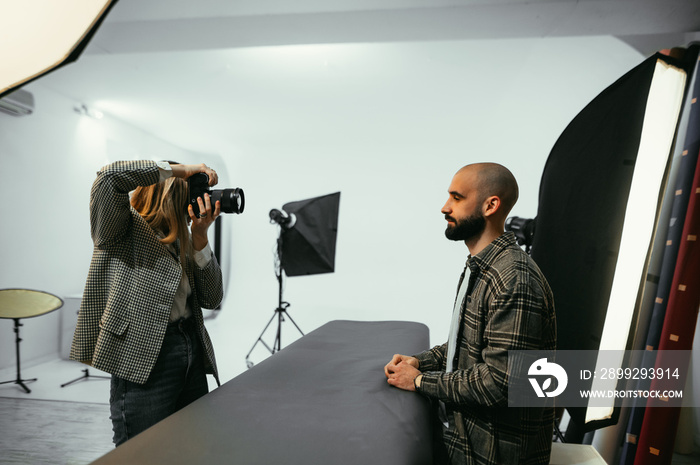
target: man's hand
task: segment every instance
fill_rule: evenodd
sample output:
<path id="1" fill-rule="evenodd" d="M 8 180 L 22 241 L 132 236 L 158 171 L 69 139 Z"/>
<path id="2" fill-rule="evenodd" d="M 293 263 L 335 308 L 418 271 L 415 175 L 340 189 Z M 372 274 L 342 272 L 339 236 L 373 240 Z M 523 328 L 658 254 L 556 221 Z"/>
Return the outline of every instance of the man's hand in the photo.
<path id="1" fill-rule="evenodd" d="M 397 365 L 402 362 L 410 365 L 417 369 L 419 368 L 419 362 L 417 358 L 409 356 L 399 354 L 395 354 L 392 359 L 385 367 L 385 376 L 389 377 L 388 367 Z"/>
<path id="2" fill-rule="evenodd" d="M 385 366 L 384 370 L 389 384 L 398 388 L 409 391 L 415 391 L 414 379 L 422 373 L 419 370 L 419 360 L 413 357 L 397 354 L 395 354 L 390 362 Z"/>

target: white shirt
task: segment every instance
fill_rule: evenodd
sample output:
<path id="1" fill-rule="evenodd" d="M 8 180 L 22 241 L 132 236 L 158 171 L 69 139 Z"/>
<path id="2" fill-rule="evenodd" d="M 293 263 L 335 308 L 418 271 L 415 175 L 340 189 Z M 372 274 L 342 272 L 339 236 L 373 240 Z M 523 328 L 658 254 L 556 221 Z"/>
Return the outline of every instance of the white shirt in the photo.
<path id="1" fill-rule="evenodd" d="M 169 320 L 172 322 L 184 318 L 189 318 L 192 314 L 191 310 L 188 303 L 188 300 L 192 292 L 188 277 L 185 270 L 183 268 L 181 279 L 173 301 Z M 211 260 L 212 256 L 212 251 L 208 243 L 200 252 L 195 250 L 194 257 L 195 264 L 200 268 L 205 268 Z M 160 181 L 162 182 L 172 176 L 172 169 L 169 163 L 165 162 L 157 162 L 160 175 Z M 176 251 L 173 244 L 167 244 L 166 246 L 175 257 Z"/>

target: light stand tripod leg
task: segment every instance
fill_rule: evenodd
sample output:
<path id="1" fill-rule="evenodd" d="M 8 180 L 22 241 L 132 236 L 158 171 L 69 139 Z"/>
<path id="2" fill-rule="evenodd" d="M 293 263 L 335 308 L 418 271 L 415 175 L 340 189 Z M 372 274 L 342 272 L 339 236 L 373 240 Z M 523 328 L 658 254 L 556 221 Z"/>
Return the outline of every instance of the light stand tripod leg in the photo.
<path id="1" fill-rule="evenodd" d="M 291 321 L 302 336 L 306 335 L 303 332 L 293 319 L 286 309 L 290 306 L 287 302 L 283 302 L 283 307 L 281 307 L 276 310 L 278 314 L 278 323 L 277 338 L 276 336 L 274 347 L 276 347 L 276 351 L 281 350 L 281 332 L 282 324 L 285 320 L 285 316 Z"/>
<path id="2" fill-rule="evenodd" d="M 25 391 L 26 393 L 30 393 L 31 391 L 25 384 L 25 382 L 33 382 L 37 380 L 37 378 L 31 379 L 25 379 L 17 378 L 16 380 L 12 380 L 1 382 L 0 381 L 0 385 L 12 383 L 17 384 L 22 387 Z"/>
<path id="3" fill-rule="evenodd" d="M 301 335 L 304 336 L 305 334 L 295 322 L 289 313 L 285 311 L 285 313 L 289 319 L 294 325 Z"/>
<path id="4" fill-rule="evenodd" d="M 253 366 L 253 363 L 249 361 L 249 358 L 253 350 L 254 350 L 258 343 L 262 343 L 266 347 L 270 353 L 274 353 L 273 349 L 268 346 L 262 338 L 262 337 L 274 319 L 275 315 L 274 313 L 271 319 L 270 319 L 258 338 L 249 351 L 245 358 L 247 367 L 250 368 Z"/>
<path id="5" fill-rule="evenodd" d="M 37 380 L 37 378 L 31 379 L 21 379 L 20 350 L 20 343 L 22 340 L 20 337 L 20 327 L 23 326 L 19 321 L 19 318 L 13 318 L 14 322 L 14 331 L 16 335 L 15 341 L 16 349 L 16 379 L 8 381 L 0 382 L 0 386 L 2 384 L 14 383 L 20 385 L 24 389 L 26 393 L 30 393 L 31 391 L 25 384 L 25 382 L 33 382 Z"/>
<path id="6" fill-rule="evenodd" d="M 261 343 L 273 354 L 281 350 L 282 345 L 281 341 L 282 337 L 282 324 L 285 320 L 285 315 L 291 321 L 302 336 L 304 336 L 304 333 L 288 313 L 287 308 L 291 305 L 287 302 L 283 301 L 283 270 L 281 265 L 282 261 L 282 233 L 280 229 L 280 234 L 277 241 L 277 255 L 279 267 L 275 274 L 278 282 L 278 306 L 275 310 L 275 312 L 246 356 L 246 364 L 249 369 L 254 365 L 249 359 L 252 352 L 259 342 Z M 262 338 L 275 317 L 277 317 L 278 323 L 275 339 L 271 349 Z"/>
<path id="7" fill-rule="evenodd" d="M 88 380 L 89 378 L 106 379 L 111 379 L 111 377 L 106 376 L 92 375 L 89 373 L 89 369 L 85 369 L 81 370 L 84 374 L 81 376 L 68 382 L 61 385 L 59 386 L 62 388 L 82 380 Z"/>

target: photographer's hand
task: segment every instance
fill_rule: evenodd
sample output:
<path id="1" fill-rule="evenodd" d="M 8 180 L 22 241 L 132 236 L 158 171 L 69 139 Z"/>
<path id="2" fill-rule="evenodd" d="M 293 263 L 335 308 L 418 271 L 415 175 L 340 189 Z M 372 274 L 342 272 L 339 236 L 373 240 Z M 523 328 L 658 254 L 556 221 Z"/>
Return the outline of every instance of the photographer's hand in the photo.
<path id="1" fill-rule="evenodd" d="M 218 182 L 218 175 L 213 169 L 202 163 L 203 164 L 194 165 L 172 164 L 170 165 L 172 170 L 173 176 L 181 178 L 185 180 L 191 176 L 198 173 L 204 173 L 208 175 L 209 179 L 209 185 L 214 187 Z"/>
<path id="2" fill-rule="evenodd" d="M 188 205 L 188 213 L 192 222 L 191 225 L 191 231 L 193 246 L 196 251 L 204 249 L 208 242 L 207 232 L 209 227 L 216 219 L 220 214 L 220 201 L 216 201 L 213 211 L 209 194 L 204 193 L 204 199 L 198 196 L 199 211 L 203 212 L 198 219 L 191 205 Z"/>

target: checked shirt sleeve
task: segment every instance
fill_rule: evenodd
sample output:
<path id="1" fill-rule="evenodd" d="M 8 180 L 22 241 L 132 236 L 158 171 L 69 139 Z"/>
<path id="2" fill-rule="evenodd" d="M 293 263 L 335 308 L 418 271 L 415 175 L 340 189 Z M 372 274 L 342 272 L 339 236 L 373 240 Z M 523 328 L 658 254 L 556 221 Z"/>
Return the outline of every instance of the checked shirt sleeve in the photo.
<path id="1" fill-rule="evenodd" d="M 524 350 L 541 348 L 544 300 L 537 283 L 529 282 L 526 274 L 515 273 L 509 283 L 497 292 L 485 308 L 486 315 L 483 336 L 484 345 L 479 353 L 469 355 L 473 362 L 450 373 L 435 371 L 426 371 L 421 381 L 420 392 L 427 396 L 439 399 L 446 403 L 461 404 L 472 404 L 486 406 L 507 406 L 508 361 L 506 353 L 510 350 Z M 473 329 L 464 324 L 465 328 L 460 336 L 460 351 L 468 351 L 465 341 L 470 337 L 469 332 Z"/>
<path id="2" fill-rule="evenodd" d="M 419 367 L 421 371 L 444 371 L 446 367 L 446 359 L 447 345 L 446 343 L 439 346 L 436 346 L 431 349 L 413 356 L 419 360 Z"/>

